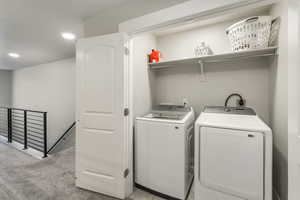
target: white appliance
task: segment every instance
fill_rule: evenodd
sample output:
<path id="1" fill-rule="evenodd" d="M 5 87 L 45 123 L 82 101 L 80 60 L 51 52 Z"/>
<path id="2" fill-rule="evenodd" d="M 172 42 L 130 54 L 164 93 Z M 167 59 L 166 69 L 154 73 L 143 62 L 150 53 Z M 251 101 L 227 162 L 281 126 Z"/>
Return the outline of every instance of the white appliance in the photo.
<path id="1" fill-rule="evenodd" d="M 195 200 L 220 200 L 272 200 L 272 131 L 255 113 L 252 109 L 246 108 L 242 109 L 219 107 L 207 107 L 201 114 L 196 121 L 195 126 L 195 191 L 194 189 Z"/>
<path id="2" fill-rule="evenodd" d="M 149 190 L 166 198 L 170 197 L 180 199 L 185 199 L 190 188 L 193 178 L 193 143 L 194 131 L 193 126 L 195 118 L 194 112 L 192 108 L 176 106 L 160 106 L 143 117 L 136 118 L 135 141 L 135 182 L 138 187 Z"/>

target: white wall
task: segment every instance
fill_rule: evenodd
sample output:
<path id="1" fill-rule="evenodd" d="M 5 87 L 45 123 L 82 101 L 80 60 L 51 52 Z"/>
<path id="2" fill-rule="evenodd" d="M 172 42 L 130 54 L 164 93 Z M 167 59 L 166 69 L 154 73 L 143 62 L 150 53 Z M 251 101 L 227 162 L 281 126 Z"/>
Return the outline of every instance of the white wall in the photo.
<path id="1" fill-rule="evenodd" d="M 75 59 L 69 59 L 52 63 L 20 69 L 13 72 L 13 90 L 12 101 L 14 107 L 36 110 L 47 111 L 48 113 L 48 150 L 75 120 Z"/>
<path id="2" fill-rule="evenodd" d="M 10 106 L 12 101 L 12 72 L 7 70 L 0 70 L 0 106 Z"/>
<path id="3" fill-rule="evenodd" d="M 254 108 L 259 115 L 269 124 L 269 99 L 268 95 L 269 87 L 269 63 L 268 59 L 259 59 L 252 59 L 239 61 L 205 64 L 204 68 L 206 81 L 202 82 L 200 78 L 200 69 L 199 65 L 189 66 L 181 66 L 174 68 L 156 70 L 155 77 L 155 103 L 167 102 L 178 103 L 182 103 L 182 98 L 187 98 L 191 106 L 193 106 L 198 114 L 207 105 L 224 105 L 226 97 L 232 93 L 240 93 L 246 100 L 247 106 Z M 177 33 L 175 34 L 162 36 L 157 38 L 157 47 L 162 53 L 165 60 L 188 57 L 194 57 L 194 49 L 196 45 L 203 41 L 210 45 L 214 53 L 230 52 L 231 50 L 229 41 L 225 33 L 225 29 L 237 20 L 221 23 Z M 233 100 L 231 105 L 236 106 L 235 101 Z"/>
<path id="4" fill-rule="evenodd" d="M 274 182 L 273 180 L 274 186 L 279 195 L 282 200 L 288 200 L 288 132 L 288 35 L 287 4 L 287 0 L 283 0 L 277 5 L 276 5 L 272 11 L 272 16 L 281 16 L 281 29 L 279 39 L 279 52 L 278 61 L 273 64 L 270 71 L 271 82 L 272 88 L 271 86 L 270 101 L 271 99 L 270 106 L 271 113 L 270 115 L 271 127 L 273 131 L 274 143 L 274 152 L 273 156 L 274 160 L 273 174 Z"/>
<path id="5" fill-rule="evenodd" d="M 182 32 L 180 32 L 173 34 L 169 34 L 157 37 L 157 42 L 159 50 L 162 52 L 163 58 L 165 60 L 195 57 L 194 50 L 196 46 L 200 44 L 202 41 L 209 45 L 215 54 L 218 54 L 226 52 L 231 52 L 231 47 L 227 36 L 225 31 L 228 27 L 234 23 L 239 21 L 238 19 L 236 20 L 220 23 L 213 25 L 196 28 Z"/>
<path id="6" fill-rule="evenodd" d="M 120 23 L 125 21 L 129 19 L 144 15 L 158 10 L 164 8 L 169 7 L 187 0 L 131 0 L 124 3 L 118 6 L 111 8 L 85 20 L 84 27 L 86 37 L 101 35 L 118 32 L 118 27 Z"/>
<path id="7" fill-rule="evenodd" d="M 182 104 L 182 100 L 187 97 L 189 105 L 193 106 L 198 114 L 203 110 L 204 106 L 223 106 L 225 101 L 226 97 L 232 93 L 240 93 L 246 100 L 247 106 L 254 108 L 258 115 L 262 117 L 266 123 L 269 123 L 269 110 L 268 106 L 269 98 L 267 94 L 269 89 L 268 70 L 268 62 L 264 60 L 259 60 L 255 61 L 241 61 L 233 63 L 211 64 L 206 64 L 205 71 L 206 81 L 202 82 L 200 78 L 200 71 L 199 66 L 184 66 L 180 68 L 177 68 L 157 70 L 155 82 L 156 88 L 155 99 L 155 103 L 173 103 Z M 234 106 L 236 105 L 234 100 L 232 100 L 230 105 Z"/>
<path id="8" fill-rule="evenodd" d="M 289 50 L 288 57 L 289 55 L 288 78 L 288 134 L 289 132 L 288 146 L 289 150 L 288 155 L 288 159 L 289 197 L 290 200 L 298 200 L 300 197 L 299 185 L 300 183 L 300 169 L 299 165 L 300 161 L 299 157 L 300 147 L 300 138 L 299 140 L 300 132 L 300 108 L 299 104 L 300 100 L 300 80 L 299 59 L 300 51 L 299 47 L 300 41 L 299 39 L 300 35 L 299 28 L 300 22 L 299 18 L 300 14 L 300 5 L 298 1 L 299 0 L 289 1 L 288 16 L 288 46 Z"/>
<path id="9" fill-rule="evenodd" d="M 299 66 L 299 54 L 300 56 L 299 47 L 299 21 L 300 7 L 295 3 L 290 3 L 288 11 L 288 30 L 289 28 L 288 37 L 288 45 L 289 51 L 288 55 L 289 59 L 288 74 L 289 79 L 288 80 L 288 86 L 289 96 L 288 101 L 289 105 L 288 108 L 289 122 L 288 120 L 289 128 L 289 132 L 292 132 L 294 134 L 298 132 L 299 128 L 299 123 L 298 119 L 299 111 L 299 99 L 300 101 L 299 94 L 299 71 L 300 73 Z"/>
<path id="10" fill-rule="evenodd" d="M 135 117 L 143 115 L 150 111 L 152 106 L 153 86 L 153 73 L 148 70 L 148 59 L 147 54 L 151 53 L 151 49 L 156 49 L 156 40 L 154 36 L 150 34 L 143 34 L 136 37 L 132 39 L 132 57 L 131 55 L 132 60 L 132 64 L 131 73 L 133 78 L 131 83 L 133 90 L 133 120 Z"/>

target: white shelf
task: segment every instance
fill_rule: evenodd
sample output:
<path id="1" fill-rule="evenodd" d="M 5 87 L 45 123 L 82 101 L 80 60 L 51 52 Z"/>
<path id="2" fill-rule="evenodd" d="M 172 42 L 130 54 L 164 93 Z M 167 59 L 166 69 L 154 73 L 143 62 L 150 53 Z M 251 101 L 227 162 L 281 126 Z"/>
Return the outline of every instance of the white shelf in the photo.
<path id="1" fill-rule="evenodd" d="M 166 61 L 155 63 L 149 63 L 150 70 L 151 69 L 157 69 L 176 66 L 181 65 L 193 65 L 201 63 L 203 64 L 207 63 L 222 62 L 238 60 L 243 59 L 248 59 L 260 57 L 267 57 L 276 56 L 277 54 L 277 47 L 270 47 L 268 48 L 256 50 L 251 50 L 239 52 L 235 52 L 220 54 L 207 56 L 191 58 L 181 59 Z"/>

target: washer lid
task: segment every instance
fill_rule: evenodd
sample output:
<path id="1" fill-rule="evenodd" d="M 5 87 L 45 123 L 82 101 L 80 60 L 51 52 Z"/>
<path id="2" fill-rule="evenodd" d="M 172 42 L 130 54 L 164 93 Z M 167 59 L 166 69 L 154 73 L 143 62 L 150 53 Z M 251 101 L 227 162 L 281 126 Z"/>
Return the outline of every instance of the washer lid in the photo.
<path id="1" fill-rule="evenodd" d="M 191 107 L 189 107 L 181 105 L 165 104 L 159 104 L 161 105 L 154 106 L 152 110 L 153 110 L 153 112 L 165 111 L 168 112 L 174 112 L 187 113 L 191 111 Z"/>
<path id="2" fill-rule="evenodd" d="M 157 119 L 170 120 L 183 120 L 192 109 L 190 108 L 192 107 L 188 107 L 180 105 L 157 105 L 159 106 L 155 106 L 151 112 L 143 117 L 146 118 Z"/>
<path id="3" fill-rule="evenodd" d="M 141 117 L 138 117 L 135 119 L 140 120 L 144 120 L 155 121 L 171 123 L 185 123 L 189 118 L 193 121 L 195 120 L 195 116 L 192 107 L 179 106 L 175 105 L 160 105 L 155 107 L 154 107 L 152 111 L 145 115 Z"/>
<path id="4" fill-rule="evenodd" d="M 186 114 L 178 113 L 174 113 L 158 112 L 152 112 L 152 113 L 145 115 L 144 118 L 158 119 L 175 120 L 180 120 L 185 119 L 183 118 L 187 115 Z"/>

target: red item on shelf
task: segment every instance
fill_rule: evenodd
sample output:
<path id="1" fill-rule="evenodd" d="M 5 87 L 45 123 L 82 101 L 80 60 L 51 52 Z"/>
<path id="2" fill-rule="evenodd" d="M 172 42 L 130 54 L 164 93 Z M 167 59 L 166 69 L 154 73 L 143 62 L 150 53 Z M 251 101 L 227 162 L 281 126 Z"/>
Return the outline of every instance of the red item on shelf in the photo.
<path id="1" fill-rule="evenodd" d="M 152 53 L 150 55 L 150 63 L 160 62 L 158 61 L 160 61 L 160 51 L 155 51 L 157 50 L 152 49 Z"/>

